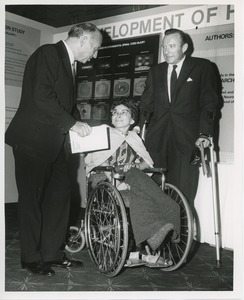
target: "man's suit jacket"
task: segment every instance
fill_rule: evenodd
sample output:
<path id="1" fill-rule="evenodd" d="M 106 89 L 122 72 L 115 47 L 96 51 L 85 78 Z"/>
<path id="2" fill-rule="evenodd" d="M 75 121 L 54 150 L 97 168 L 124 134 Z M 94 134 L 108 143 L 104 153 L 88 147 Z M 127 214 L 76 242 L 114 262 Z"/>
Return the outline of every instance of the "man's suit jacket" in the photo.
<path id="1" fill-rule="evenodd" d="M 61 41 L 56 44 L 43 45 L 33 53 L 27 62 L 24 74 L 21 99 L 19 107 L 5 134 L 5 142 L 15 149 L 48 162 L 52 162 L 57 156 L 64 142 L 67 132 L 75 123 L 75 119 L 73 115 L 76 108 L 75 103 L 73 79 L 70 61 L 67 50 L 63 42 Z"/>
<path id="2" fill-rule="evenodd" d="M 140 101 L 140 108 L 142 112 L 152 113 L 150 121 L 147 129 L 146 138 L 146 147 L 154 159 L 153 153 L 162 153 L 162 149 L 166 147 L 169 138 L 173 138 L 180 152 L 184 153 L 193 151 L 195 142 L 201 133 L 212 135 L 213 131 L 213 117 L 218 99 L 216 91 L 216 79 L 211 62 L 205 59 L 189 57 L 186 57 L 183 63 L 180 74 L 177 81 L 176 94 L 175 98 L 170 104 L 168 95 L 167 78 L 168 63 L 164 62 L 152 67 L 149 72 L 146 82 L 145 90 Z"/>

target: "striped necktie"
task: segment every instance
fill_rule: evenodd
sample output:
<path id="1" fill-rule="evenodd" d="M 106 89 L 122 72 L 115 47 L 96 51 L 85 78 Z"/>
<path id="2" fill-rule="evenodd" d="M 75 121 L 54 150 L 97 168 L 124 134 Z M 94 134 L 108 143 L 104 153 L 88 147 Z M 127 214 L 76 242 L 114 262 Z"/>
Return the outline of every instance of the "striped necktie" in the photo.
<path id="1" fill-rule="evenodd" d="M 121 145 L 119 149 L 120 150 L 118 154 L 117 161 L 118 165 L 121 165 L 126 163 L 127 155 L 127 145 L 128 145 L 125 140 Z"/>

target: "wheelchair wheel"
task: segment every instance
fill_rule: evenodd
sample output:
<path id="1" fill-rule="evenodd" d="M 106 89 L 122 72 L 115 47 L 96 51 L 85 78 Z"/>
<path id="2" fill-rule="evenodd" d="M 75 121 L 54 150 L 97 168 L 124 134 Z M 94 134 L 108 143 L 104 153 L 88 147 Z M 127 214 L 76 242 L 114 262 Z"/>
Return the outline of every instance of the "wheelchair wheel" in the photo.
<path id="1" fill-rule="evenodd" d="M 91 258 L 96 266 L 98 271 L 109 277 L 113 277 L 119 273 L 123 266 L 126 258 L 128 246 L 128 227 L 126 211 L 120 194 L 112 184 L 108 182 L 103 182 L 96 186 L 89 196 L 85 214 L 85 228 L 86 244 Z"/>
<path id="2" fill-rule="evenodd" d="M 85 235 L 81 228 L 74 226 L 70 226 L 68 234 L 68 239 L 65 248 L 68 252 L 75 253 L 79 252 L 80 251 L 84 248 L 85 244 Z"/>
<path id="3" fill-rule="evenodd" d="M 173 263 L 170 267 L 166 268 L 162 268 L 163 271 L 172 271 L 177 269 L 184 263 L 185 263 L 191 247 L 193 239 L 193 218 L 191 210 L 189 205 L 185 197 L 179 189 L 169 183 L 165 183 L 165 187 L 164 189 L 165 193 L 169 195 L 172 199 L 178 203 L 180 207 L 180 217 L 181 221 L 180 228 L 180 241 L 177 243 L 172 242 L 171 236 L 167 236 L 162 246 L 161 256 L 166 259 L 171 259 Z"/>

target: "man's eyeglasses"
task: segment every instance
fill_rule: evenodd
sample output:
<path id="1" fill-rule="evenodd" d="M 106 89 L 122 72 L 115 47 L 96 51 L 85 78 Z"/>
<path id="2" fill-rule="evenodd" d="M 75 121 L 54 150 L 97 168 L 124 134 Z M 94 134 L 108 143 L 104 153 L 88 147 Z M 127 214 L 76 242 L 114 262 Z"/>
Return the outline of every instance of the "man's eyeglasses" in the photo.
<path id="1" fill-rule="evenodd" d="M 117 116 L 115 115 L 120 116 L 127 116 L 129 112 L 130 113 L 132 113 L 128 110 L 122 110 L 120 111 L 114 110 L 111 111 L 112 116 Z"/>

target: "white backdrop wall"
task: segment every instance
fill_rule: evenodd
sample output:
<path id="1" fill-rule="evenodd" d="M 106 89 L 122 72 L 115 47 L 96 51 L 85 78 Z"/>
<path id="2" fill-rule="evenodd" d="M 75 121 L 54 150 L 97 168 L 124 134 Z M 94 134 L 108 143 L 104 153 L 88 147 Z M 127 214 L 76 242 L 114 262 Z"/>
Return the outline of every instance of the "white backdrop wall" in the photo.
<path id="1" fill-rule="evenodd" d="M 14 168 L 14 161 L 12 152 L 12 148 L 5 144 L 5 203 L 13 202 L 17 202 L 18 200 L 17 188 L 16 188 Z M 6 25 L 7 27 L 8 21 L 12 23 L 19 24 L 19 28 L 25 26 L 29 27 L 31 29 L 35 29 L 40 31 L 40 36 L 39 45 L 49 43 L 53 43 L 54 28 L 13 14 L 6 12 Z M 21 93 L 21 87 L 7 84 L 5 84 L 5 116 L 6 120 L 5 125 L 5 131 L 6 129 L 11 117 L 12 119 L 11 111 L 18 107 L 20 99 Z M 7 109 L 11 107 L 13 109 Z"/>

